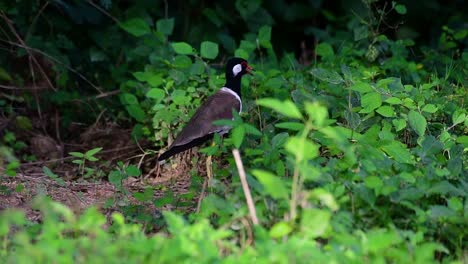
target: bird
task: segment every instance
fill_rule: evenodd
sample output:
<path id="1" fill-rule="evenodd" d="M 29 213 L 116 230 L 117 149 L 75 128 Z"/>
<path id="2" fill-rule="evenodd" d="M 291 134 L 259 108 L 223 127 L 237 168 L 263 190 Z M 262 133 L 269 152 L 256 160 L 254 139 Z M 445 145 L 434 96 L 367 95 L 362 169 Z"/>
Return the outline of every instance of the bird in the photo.
<path id="1" fill-rule="evenodd" d="M 225 85 L 212 95 L 205 100 L 178 135 L 174 141 L 167 150 L 158 157 L 158 161 L 163 161 L 181 152 L 200 145 L 209 140 L 217 133 L 223 135 L 229 132 L 230 126 L 221 126 L 213 124 L 214 121 L 224 119 L 233 119 L 233 111 L 242 112 L 241 79 L 246 74 L 252 74 L 252 68 L 245 59 L 235 57 L 229 59 L 226 64 L 225 76 L 226 80 Z"/>

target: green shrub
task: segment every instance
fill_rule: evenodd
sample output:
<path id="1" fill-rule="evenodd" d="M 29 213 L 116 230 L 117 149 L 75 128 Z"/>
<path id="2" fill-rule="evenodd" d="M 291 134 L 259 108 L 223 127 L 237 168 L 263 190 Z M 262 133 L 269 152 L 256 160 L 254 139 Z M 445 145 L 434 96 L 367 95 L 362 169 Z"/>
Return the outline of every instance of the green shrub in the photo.
<path id="1" fill-rule="evenodd" d="M 372 5 L 376 1 L 364 1 L 366 17 L 337 17 L 323 9 L 329 23 L 327 30 L 310 27 L 304 29 L 317 39 L 310 67 L 300 64 L 291 53 L 280 54 L 274 51 L 274 31 L 269 19 L 248 26 L 248 33 L 235 40 L 225 32 L 216 37 L 210 36 L 193 42 L 176 41 L 178 18 L 165 17 L 155 21 L 146 13 L 144 5 L 128 10 L 128 18 L 101 31 L 89 32 L 96 46 L 88 49 L 90 60 L 80 65 L 94 65 L 100 82 L 119 89 L 118 100 L 111 100 L 109 110 L 117 121 L 132 125 L 134 138 L 148 138 L 158 150 L 180 129 L 203 99 L 224 84 L 223 75 L 214 65 L 226 54 L 244 57 L 256 68 L 256 74 L 243 81 L 244 113 L 224 123 L 234 126 L 231 135 L 222 141 L 215 136 L 216 146 L 205 148 L 204 152 L 219 156 L 227 162 L 216 164 L 208 195 L 203 199 L 199 213 L 163 212 L 165 224 L 154 235 L 143 232 L 151 229 L 128 221 L 139 221 L 115 212 L 109 224 L 98 210 L 91 208 L 78 216 L 61 204 L 39 201 L 43 222 L 32 223 L 19 211 L 3 211 L 0 219 L 1 259 L 8 263 L 52 262 L 195 263 L 297 263 L 404 263 L 461 262 L 466 258 L 467 230 L 467 192 L 466 174 L 467 154 L 466 66 L 468 56 L 464 44 L 467 30 L 445 26 L 436 44 L 431 47 L 420 46 L 412 39 L 394 39 L 381 32 L 385 11 Z M 252 226 L 235 164 L 229 153 L 233 147 L 241 150 L 260 225 Z M 121 182 L 126 178 L 141 176 L 141 171 L 134 165 L 124 165 L 121 161 L 108 177 L 120 193 L 125 191 Z M 235 9 L 246 22 L 270 10 L 259 2 L 235 1 Z M 61 107 L 81 96 L 77 91 L 65 88 L 44 101 Z M 221 16 L 218 7 L 204 9 L 204 15 L 218 28 L 229 19 Z M 49 46 L 38 37 L 31 37 L 30 44 L 63 55 L 58 46 Z M 154 190 L 148 188 L 133 195 L 137 200 L 150 203 Z M 64 35 L 53 39 L 64 50 L 77 50 Z M 172 192 L 152 203 L 159 208 L 175 200 Z M 390 9 L 401 15 L 408 14 L 405 5 L 393 3 Z M 61 86 L 68 84 L 68 72 L 59 67 Z M 200 37 L 203 26 L 196 24 L 188 35 Z M 14 175 L 18 161 L 11 159 L 8 167 L 9 174 Z M 109 64 L 109 56 L 114 58 L 120 53 L 121 65 Z M 64 124 L 75 116 L 72 112 L 64 112 Z M 12 133 L 2 140 L 12 144 Z M 0 150 L 8 154 L 14 144 Z M 33 97 L 24 96 L 28 104 L 33 104 Z M 95 102 L 98 110 L 108 105 Z M 17 24 L 24 27 L 26 20 L 20 19 Z M 49 177 L 58 178 L 51 171 Z"/>

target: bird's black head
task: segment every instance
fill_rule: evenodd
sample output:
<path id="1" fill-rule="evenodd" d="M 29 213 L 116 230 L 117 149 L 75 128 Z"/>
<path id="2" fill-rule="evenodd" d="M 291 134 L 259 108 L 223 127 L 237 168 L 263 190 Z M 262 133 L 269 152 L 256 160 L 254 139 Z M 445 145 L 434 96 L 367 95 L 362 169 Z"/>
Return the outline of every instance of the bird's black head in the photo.
<path id="1" fill-rule="evenodd" d="M 226 65 L 226 78 L 227 80 L 231 79 L 235 79 L 239 78 L 240 79 L 243 75 L 247 74 L 251 74 L 252 68 L 253 67 L 250 67 L 245 59 L 235 57 L 230 59 L 229 59 Z"/>

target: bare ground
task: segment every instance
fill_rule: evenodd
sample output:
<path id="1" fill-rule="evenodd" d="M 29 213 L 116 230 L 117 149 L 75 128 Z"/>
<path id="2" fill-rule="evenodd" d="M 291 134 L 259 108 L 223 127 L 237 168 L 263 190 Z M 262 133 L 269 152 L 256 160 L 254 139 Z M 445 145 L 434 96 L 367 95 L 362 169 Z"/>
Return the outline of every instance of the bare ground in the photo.
<path id="1" fill-rule="evenodd" d="M 33 221 L 40 221 L 41 216 L 38 210 L 33 209 L 32 202 L 37 195 L 46 195 L 52 199 L 68 206 L 78 213 L 91 206 L 97 206 L 103 213 L 108 214 L 112 211 L 118 210 L 118 200 L 124 200 L 128 203 L 136 205 L 144 205 L 147 210 L 152 211 L 159 210 L 151 203 L 142 203 L 132 196 L 133 192 L 143 191 L 146 187 L 154 187 L 154 200 L 162 197 L 169 188 L 176 196 L 187 193 L 191 185 L 191 171 L 196 170 L 199 175 L 206 175 L 204 162 L 192 164 L 191 160 L 197 151 L 189 151 L 176 157 L 162 166 L 156 166 L 156 153 L 143 150 L 150 148 L 150 144 L 143 142 L 135 143 L 130 137 L 130 130 L 121 129 L 113 125 L 97 123 L 78 134 L 79 138 L 64 143 L 51 136 L 42 134 L 29 135 L 26 141 L 28 154 L 36 156 L 38 160 L 31 162 L 23 162 L 16 176 L 12 177 L 5 175 L 0 165 L 0 210 L 11 208 L 19 208 L 24 210 L 28 218 Z M 71 151 L 78 151 L 83 152 L 96 147 L 100 147 L 104 149 L 97 155 L 100 161 L 89 165 L 101 173 L 100 177 L 83 178 L 78 169 L 78 165 L 72 163 L 73 158 L 67 154 Z M 119 192 L 107 179 L 108 172 L 116 167 L 118 161 L 128 164 L 138 165 L 143 174 L 136 178 L 129 178 L 124 181 L 123 187 L 131 192 Z M 61 183 L 44 174 L 43 170 L 44 165 L 60 177 L 65 182 Z M 190 206 L 183 210 L 192 211 L 197 207 L 199 193 L 193 199 Z M 103 205 L 113 198 L 115 206 Z M 173 205 L 166 205 L 168 210 Z"/>

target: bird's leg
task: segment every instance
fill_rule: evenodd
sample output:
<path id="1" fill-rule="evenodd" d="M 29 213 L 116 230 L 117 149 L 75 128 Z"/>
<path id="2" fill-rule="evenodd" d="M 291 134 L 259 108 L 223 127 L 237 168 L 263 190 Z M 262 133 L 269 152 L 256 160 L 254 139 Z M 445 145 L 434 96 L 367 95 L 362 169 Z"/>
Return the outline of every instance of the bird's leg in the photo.
<path id="1" fill-rule="evenodd" d="M 207 175 L 208 185 L 209 186 L 210 181 L 213 175 L 212 170 L 212 157 L 213 156 L 209 155 L 206 160 L 206 171 Z M 215 144 L 214 140 L 211 145 L 212 146 L 216 145 Z"/>
<path id="2" fill-rule="evenodd" d="M 213 156 L 209 155 L 206 160 L 206 170 L 207 176 L 204 181 L 201 193 L 198 200 L 196 212 L 198 213 L 200 211 L 201 203 L 205 195 L 206 188 L 210 185 L 210 183 L 212 176 L 212 157 Z M 213 141 L 211 145 L 212 146 L 214 146 L 215 142 Z"/>

